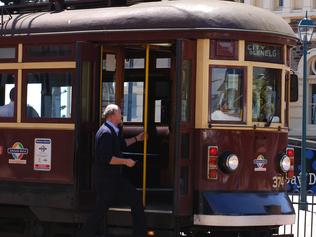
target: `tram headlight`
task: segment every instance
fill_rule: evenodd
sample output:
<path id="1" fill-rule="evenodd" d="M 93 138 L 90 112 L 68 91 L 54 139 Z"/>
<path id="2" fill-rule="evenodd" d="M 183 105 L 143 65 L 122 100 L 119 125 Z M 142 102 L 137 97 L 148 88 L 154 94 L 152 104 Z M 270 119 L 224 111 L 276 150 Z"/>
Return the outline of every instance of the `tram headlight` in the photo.
<path id="1" fill-rule="evenodd" d="M 287 172 L 290 170 L 291 166 L 291 161 L 289 156 L 285 155 L 283 155 L 280 160 L 280 167 L 282 171 L 286 173 Z"/>
<path id="2" fill-rule="evenodd" d="M 237 170 L 237 169 L 239 165 L 239 160 L 237 155 L 233 154 L 228 154 L 226 158 L 225 163 L 226 168 L 230 171 L 234 171 Z"/>

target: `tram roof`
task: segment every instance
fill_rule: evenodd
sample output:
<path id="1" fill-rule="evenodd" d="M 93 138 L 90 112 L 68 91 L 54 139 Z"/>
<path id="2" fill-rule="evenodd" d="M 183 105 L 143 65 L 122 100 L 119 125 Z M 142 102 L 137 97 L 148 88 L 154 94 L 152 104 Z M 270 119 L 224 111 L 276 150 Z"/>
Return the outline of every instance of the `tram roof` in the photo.
<path id="1" fill-rule="evenodd" d="M 95 32 L 129 31 L 188 30 L 204 30 L 211 31 L 215 30 L 224 31 L 243 31 L 268 33 L 287 36 L 287 37 L 296 38 L 296 36 L 287 22 L 279 16 L 267 10 L 245 4 L 226 1 L 212 0 L 181 0 L 177 1 L 168 1 L 141 3 L 127 7 L 95 8 L 90 9 L 64 10 L 60 12 L 41 12 L 12 15 L 12 19 L 8 20 L 8 14 L 4 18 L 4 24 L 1 28 L 1 35 L 6 36 L 56 33 Z"/>

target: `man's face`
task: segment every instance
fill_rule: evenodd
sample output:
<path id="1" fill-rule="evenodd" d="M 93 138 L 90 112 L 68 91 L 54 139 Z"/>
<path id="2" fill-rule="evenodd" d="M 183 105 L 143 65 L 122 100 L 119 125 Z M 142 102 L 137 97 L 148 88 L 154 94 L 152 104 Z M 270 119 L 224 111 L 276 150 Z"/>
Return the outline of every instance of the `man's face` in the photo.
<path id="1" fill-rule="evenodd" d="M 120 124 L 122 122 L 122 118 L 121 111 L 120 109 L 114 113 L 112 117 L 114 121 L 116 124 Z"/>

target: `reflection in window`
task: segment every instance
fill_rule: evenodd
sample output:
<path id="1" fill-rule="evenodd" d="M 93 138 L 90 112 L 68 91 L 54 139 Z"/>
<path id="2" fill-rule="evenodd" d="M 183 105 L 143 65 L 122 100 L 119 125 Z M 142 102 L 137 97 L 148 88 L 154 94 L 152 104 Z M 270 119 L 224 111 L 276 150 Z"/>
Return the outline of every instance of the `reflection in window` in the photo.
<path id="1" fill-rule="evenodd" d="M 192 75 L 191 63 L 192 64 L 190 60 L 183 60 L 182 67 L 181 87 L 181 121 L 184 122 L 188 122 L 190 118 L 190 97 L 191 89 L 190 87 Z"/>
<path id="2" fill-rule="evenodd" d="M 131 58 L 129 59 L 125 59 L 125 63 L 124 68 L 127 69 L 144 69 L 145 65 L 145 59 L 143 58 Z"/>
<path id="3" fill-rule="evenodd" d="M 316 84 L 312 84 L 311 87 L 311 124 L 316 124 Z"/>
<path id="4" fill-rule="evenodd" d="M 15 87 L 15 78 L 14 74 L 2 73 L 0 75 L 0 117 L 5 117 L 7 118 L 14 117 L 14 102 L 16 98 Z"/>
<path id="5" fill-rule="evenodd" d="M 71 118 L 72 102 L 72 74 L 69 72 L 45 72 L 37 73 L 33 73 L 28 73 L 26 78 L 27 82 L 27 107 L 26 112 L 28 117 L 37 118 L 35 117 L 48 118 Z"/>
<path id="6" fill-rule="evenodd" d="M 164 69 L 171 68 L 171 58 L 157 58 L 156 61 L 156 68 L 159 69 Z"/>
<path id="7" fill-rule="evenodd" d="M 254 68 L 253 75 L 253 121 L 257 122 L 280 123 L 281 91 L 281 70 L 277 69 L 259 68 Z"/>
<path id="8" fill-rule="evenodd" d="M 243 88 L 244 70 L 240 68 L 211 68 L 211 101 L 210 120 L 219 121 L 242 121 L 243 117 Z"/>
<path id="9" fill-rule="evenodd" d="M 9 48 L 0 48 L 0 59 L 14 59 L 16 56 L 16 49 L 15 47 L 11 47 Z"/>
<path id="10" fill-rule="evenodd" d="M 107 105 L 111 104 L 115 104 L 115 94 L 116 66 L 116 55 L 114 54 L 109 54 L 107 53 L 104 58 L 103 61 L 103 72 L 102 77 L 103 75 L 102 86 L 102 111 L 104 111 Z"/>
<path id="11" fill-rule="evenodd" d="M 124 105 L 123 120 L 126 122 L 142 122 L 143 120 L 143 100 L 144 86 L 144 82 L 124 82 Z"/>

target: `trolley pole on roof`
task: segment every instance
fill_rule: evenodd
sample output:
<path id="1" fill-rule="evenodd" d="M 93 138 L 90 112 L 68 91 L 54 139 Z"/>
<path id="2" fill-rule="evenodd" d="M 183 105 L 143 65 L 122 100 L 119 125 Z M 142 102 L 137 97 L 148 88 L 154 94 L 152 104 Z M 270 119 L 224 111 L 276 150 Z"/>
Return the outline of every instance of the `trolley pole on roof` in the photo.
<path id="1" fill-rule="evenodd" d="M 305 18 L 300 21 L 298 26 L 298 30 L 300 38 L 303 44 L 303 88 L 302 119 L 302 130 L 301 163 L 301 170 L 300 177 L 301 181 L 300 196 L 300 204 L 299 209 L 303 210 L 307 210 L 307 201 L 306 197 L 307 193 L 306 189 L 307 189 L 306 154 L 306 126 L 307 118 L 306 120 L 307 114 L 307 97 L 306 99 L 307 93 L 307 45 L 312 39 L 313 32 L 314 28 L 314 22 L 307 17 L 307 10 Z"/>
<path id="2" fill-rule="evenodd" d="M 143 205 L 145 208 L 146 204 L 146 196 L 147 176 L 147 146 L 148 118 L 148 90 L 149 84 L 148 86 L 149 80 L 149 63 L 150 57 L 149 59 L 150 45 L 146 43 L 146 48 L 145 77 L 145 87 L 144 98 L 145 96 L 144 105 L 144 138 L 143 157 L 143 180 L 142 195 Z"/>

